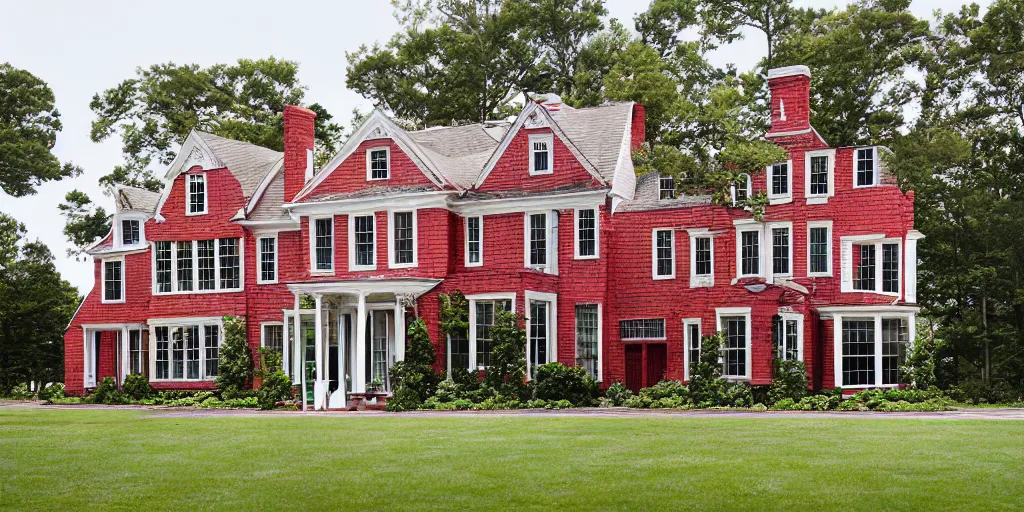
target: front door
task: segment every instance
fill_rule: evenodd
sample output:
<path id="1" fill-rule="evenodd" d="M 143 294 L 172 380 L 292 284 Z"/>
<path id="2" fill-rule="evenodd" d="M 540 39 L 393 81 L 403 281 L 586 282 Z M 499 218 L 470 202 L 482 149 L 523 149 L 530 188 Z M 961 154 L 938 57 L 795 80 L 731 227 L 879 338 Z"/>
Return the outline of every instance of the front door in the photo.
<path id="1" fill-rule="evenodd" d="M 639 391 L 643 386 L 643 359 L 642 354 L 643 350 L 643 346 L 639 344 L 630 344 L 625 346 L 625 386 L 635 393 Z"/>
<path id="2" fill-rule="evenodd" d="M 658 343 L 647 344 L 647 365 L 646 386 L 649 387 L 654 385 L 664 379 L 667 368 L 667 349 L 666 344 Z"/>

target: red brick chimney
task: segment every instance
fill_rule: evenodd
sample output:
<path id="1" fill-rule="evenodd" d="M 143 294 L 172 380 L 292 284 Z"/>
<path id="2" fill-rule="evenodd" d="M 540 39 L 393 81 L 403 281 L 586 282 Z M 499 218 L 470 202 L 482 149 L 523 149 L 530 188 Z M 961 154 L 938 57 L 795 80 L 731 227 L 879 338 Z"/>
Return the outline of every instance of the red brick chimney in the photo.
<path id="1" fill-rule="evenodd" d="M 312 153 L 314 145 L 314 122 L 316 115 L 313 111 L 302 107 L 289 105 L 285 107 L 283 118 L 284 152 L 284 201 L 291 201 L 313 175 L 313 160 Z"/>
<path id="2" fill-rule="evenodd" d="M 803 131 L 811 128 L 809 116 L 810 71 L 807 66 L 797 65 L 768 70 L 767 75 L 771 98 L 771 128 L 768 134 L 774 134 Z"/>
<path id="3" fill-rule="evenodd" d="M 632 111 L 631 132 L 631 149 L 636 149 L 640 147 L 645 140 L 645 110 L 644 106 L 638 103 L 634 103 Z"/>

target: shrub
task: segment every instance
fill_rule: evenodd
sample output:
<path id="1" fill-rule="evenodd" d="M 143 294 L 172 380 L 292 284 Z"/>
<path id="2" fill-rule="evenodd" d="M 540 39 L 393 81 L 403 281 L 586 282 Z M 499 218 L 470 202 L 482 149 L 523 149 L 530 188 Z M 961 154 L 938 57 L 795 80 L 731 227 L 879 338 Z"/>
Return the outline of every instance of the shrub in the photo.
<path id="1" fill-rule="evenodd" d="M 526 365 L 525 361 L 526 339 L 525 331 L 521 328 L 523 316 L 500 308 L 495 308 L 493 325 L 490 331 L 492 341 L 491 346 L 490 363 L 485 380 L 489 387 L 502 395 L 519 399 L 528 399 L 528 388 L 524 382 Z"/>
<path id="2" fill-rule="evenodd" d="M 399 387 L 394 392 L 392 397 L 387 400 L 385 410 L 391 412 L 399 412 L 419 409 L 423 404 L 415 390 L 407 387 Z"/>
<path id="3" fill-rule="evenodd" d="M 684 401 L 689 399 L 689 389 L 679 381 L 671 380 L 663 380 L 653 386 L 644 388 L 639 391 L 640 395 L 648 398 L 653 401 L 659 400 L 663 398 L 669 398 L 674 397 L 683 399 Z"/>
<path id="4" fill-rule="evenodd" d="M 148 398 L 152 396 L 154 392 L 146 376 L 138 373 L 132 373 L 127 376 L 122 386 L 123 393 L 134 400 L 139 400 Z"/>
<path id="5" fill-rule="evenodd" d="M 468 392 L 479 389 L 481 381 L 477 371 L 470 372 L 467 368 L 457 367 L 452 369 L 449 379 L 460 386 L 461 389 Z"/>
<path id="6" fill-rule="evenodd" d="M 633 396 L 632 391 L 626 387 L 622 382 L 614 382 L 606 391 L 605 395 L 612 405 L 617 407 L 625 404 L 626 400 Z"/>
<path id="7" fill-rule="evenodd" d="M 496 410 L 519 409 L 521 404 L 521 402 L 515 397 L 498 395 L 486 398 L 485 400 L 472 406 L 472 410 Z"/>
<path id="8" fill-rule="evenodd" d="M 715 405 L 730 407 L 737 407 L 741 408 L 753 406 L 753 399 L 750 385 L 742 382 L 731 382 L 723 387 L 723 392 L 717 401 Z"/>
<path id="9" fill-rule="evenodd" d="M 784 361 L 775 359 L 774 372 L 772 383 L 768 391 L 768 403 L 774 403 L 785 398 L 791 398 L 795 403 L 807 395 L 808 385 L 806 370 L 804 363 L 800 361 Z"/>
<path id="10" fill-rule="evenodd" d="M 964 381 L 948 390 L 948 396 L 957 402 L 979 404 L 984 403 L 993 404 L 1021 402 L 1024 398 L 1022 391 L 1014 388 L 1005 382 L 1001 382 L 994 384 L 987 384 L 978 378 Z"/>
<path id="11" fill-rule="evenodd" d="M 112 377 L 103 377 L 100 381 L 94 391 L 85 398 L 84 402 L 92 404 L 124 404 L 129 402 L 128 398 L 118 390 L 115 381 Z"/>
<path id="12" fill-rule="evenodd" d="M 225 316 L 224 321 L 224 341 L 220 349 L 218 365 L 218 376 L 216 380 L 216 386 L 224 398 L 238 397 L 240 391 L 244 390 L 254 375 L 252 355 L 247 338 L 245 320 L 239 317 Z"/>
<path id="13" fill-rule="evenodd" d="M 697 362 L 691 363 L 689 384 L 688 388 L 692 402 L 701 407 L 708 407 L 718 404 L 726 382 L 721 379 L 721 372 L 722 368 L 718 360 L 720 349 L 724 342 L 724 334 L 720 332 L 702 338 L 700 356 Z"/>
<path id="14" fill-rule="evenodd" d="M 595 398 L 593 394 L 595 382 L 582 367 L 574 366 L 567 366 L 557 362 L 552 362 L 536 367 L 534 378 L 535 390 L 535 398 L 551 401 L 566 400 L 576 406 L 582 406 L 591 405 Z"/>
<path id="15" fill-rule="evenodd" d="M 404 361 L 399 362 L 391 367 L 390 374 L 395 382 L 396 394 L 399 388 L 408 388 L 417 395 L 417 402 L 421 402 L 434 394 L 440 378 L 433 368 L 436 360 L 433 346 L 431 342 L 423 319 L 418 318 L 409 325 L 408 332 L 408 343 Z"/>
<path id="16" fill-rule="evenodd" d="M 26 383 L 21 383 L 13 387 L 9 395 L 10 399 L 23 400 L 27 400 L 32 399 L 34 395 Z"/>
<path id="17" fill-rule="evenodd" d="M 54 383 L 38 391 L 38 398 L 52 403 L 55 399 L 57 400 L 65 398 L 65 387 L 64 383 L 59 383 Z"/>
<path id="18" fill-rule="evenodd" d="M 260 409 L 267 410 L 273 409 L 278 403 L 292 398 L 292 386 L 291 379 L 280 369 L 278 369 L 263 378 L 261 386 L 257 392 L 255 397 L 248 397 L 255 399 L 255 405 L 258 405 Z"/>
<path id="19" fill-rule="evenodd" d="M 921 333 L 909 349 L 904 363 L 899 370 L 900 383 L 911 385 L 919 389 L 926 390 L 934 386 L 936 379 L 936 366 L 934 356 L 936 346 L 934 338 Z"/>
<path id="20" fill-rule="evenodd" d="M 650 398 L 645 396 L 637 395 L 633 395 L 626 399 L 624 403 L 625 407 L 642 409 L 650 407 L 652 402 Z"/>

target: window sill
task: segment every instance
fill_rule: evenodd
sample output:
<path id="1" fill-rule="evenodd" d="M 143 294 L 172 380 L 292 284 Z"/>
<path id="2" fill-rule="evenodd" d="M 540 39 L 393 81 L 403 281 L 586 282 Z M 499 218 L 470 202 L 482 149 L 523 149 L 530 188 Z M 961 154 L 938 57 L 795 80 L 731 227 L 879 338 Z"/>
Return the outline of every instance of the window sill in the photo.
<path id="1" fill-rule="evenodd" d="M 658 281 L 663 280 L 673 280 L 677 277 L 673 274 L 674 275 L 654 275 L 652 276 L 652 280 Z"/>
<path id="2" fill-rule="evenodd" d="M 350 266 L 348 270 L 349 272 L 372 271 L 376 271 L 376 264 L 371 266 Z M 332 272 L 328 274 L 325 274 L 333 276 L 335 272 Z M 317 275 L 316 273 L 312 275 Z"/>
<path id="3" fill-rule="evenodd" d="M 595 260 L 599 259 L 599 255 L 580 256 L 582 255 L 574 255 L 574 259 L 577 260 Z"/>
<path id="4" fill-rule="evenodd" d="M 187 295 L 194 294 L 199 295 L 208 294 L 231 293 L 236 293 L 244 291 L 244 288 L 236 288 L 234 289 L 204 290 L 191 290 L 167 292 L 153 292 L 152 296 L 166 296 Z"/>
<path id="5" fill-rule="evenodd" d="M 829 197 L 827 196 L 810 196 L 806 198 L 806 204 L 811 205 L 827 204 Z"/>
<path id="6" fill-rule="evenodd" d="M 821 272 L 808 272 L 807 277 L 811 278 L 824 277 L 830 278 L 834 275 L 830 272 L 823 273 Z"/>
<path id="7" fill-rule="evenodd" d="M 389 264 L 388 267 L 390 269 L 403 269 L 418 268 L 418 262 L 412 262 L 414 263 L 396 264 Z"/>
<path id="8" fill-rule="evenodd" d="M 259 285 L 265 285 L 278 284 L 278 282 L 277 280 L 267 281 L 262 281 L 258 280 L 257 283 Z"/>
<path id="9" fill-rule="evenodd" d="M 532 176 L 536 176 L 549 175 L 553 174 L 553 169 L 549 169 L 551 170 L 543 171 L 529 171 L 529 175 Z"/>
<path id="10" fill-rule="evenodd" d="M 714 283 L 713 279 L 710 279 L 706 276 L 691 276 L 690 287 L 691 288 L 713 287 Z"/>
<path id="11" fill-rule="evenodd" d="M 877 187 L 879 186 L 878 182 L 873 184 L 865 185 L 853 185 L 853 188 L 855 189 L 868 188 L 872 188 Z"/>
<path id="12" fill-rule="evenodd" d="M 769 205 L 776 205 L 787 204 L 792 203 L 793 199 L 791 195 L 786 196 L 769 197 Z"/>
<path id="13" fill-rule="evenodd" d="M 101 298 L 101 304 L 124 304 L 126 301 L 124 299 L 118 300 L 102 300 Z"/>
<path id="14" fill-rule="evenodd" d="M 208 214 L 207 210 L 202 212 L 196 212 L 192 213 L 186 212 L 185 215 L 187 217 L 191 217 L 207 215 Z"/>
<path id="15" fill-rule="evenodd" d="M 385 181 L 389 180 L 389 176 L 387 177 L 379 178 L 375 178 L 369 177 L 368 176 L 367 181 Z"/>

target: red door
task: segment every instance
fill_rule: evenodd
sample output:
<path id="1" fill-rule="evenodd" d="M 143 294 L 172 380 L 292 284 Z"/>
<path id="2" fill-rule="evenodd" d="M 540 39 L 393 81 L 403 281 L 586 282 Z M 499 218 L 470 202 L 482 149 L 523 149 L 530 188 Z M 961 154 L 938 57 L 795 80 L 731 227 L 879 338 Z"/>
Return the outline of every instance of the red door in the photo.
<path id="1" fill-rule="evenodd" d="M 643 386 L 643 345 L 635 344 L 625 346 L 625 386 L 635 393 L 639 391 Z"/>
<path id="2" fill-rule="evenodd" d="M 667 368 L 667 348 L 666 344 L 647 344 L 647 365 L 646 386 L 649 387 L 654 385 L 664 379 Z"/>

